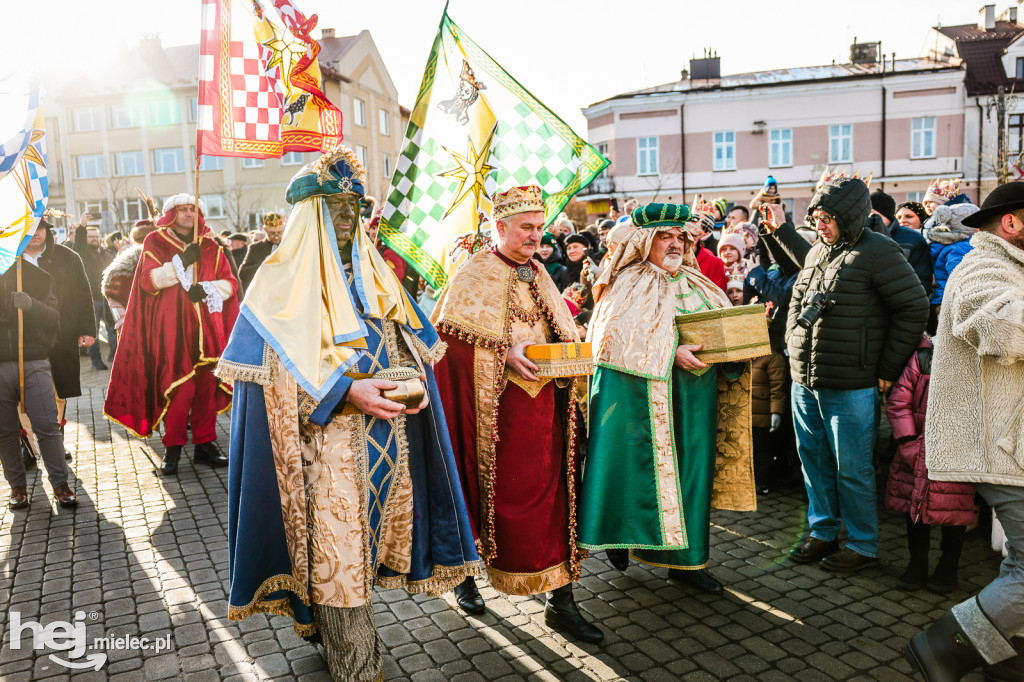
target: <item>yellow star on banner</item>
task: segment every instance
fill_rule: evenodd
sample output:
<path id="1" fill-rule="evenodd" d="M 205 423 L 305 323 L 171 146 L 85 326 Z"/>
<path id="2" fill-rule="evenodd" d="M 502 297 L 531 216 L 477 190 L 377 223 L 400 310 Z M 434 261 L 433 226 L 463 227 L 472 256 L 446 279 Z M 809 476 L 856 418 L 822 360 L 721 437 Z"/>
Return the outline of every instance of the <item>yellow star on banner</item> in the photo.
<path id="1" fill-rule="evenodd" d="M 291 92 L 291 70 L 302 54 L 307 53 L 305 44 L 297 40 L 287 40 L 282 29 L 272 22 L 264 20 L 264 22 L 273 34 L 270 39 L 261 43 L 273 53 L 267 63 L 266 70 L 270 71 L 276 66 L 280 66 L 281 78 L 287 91 Z"/>
<path id="2" fill-rule="evenodd" d="M 465 198 L 472 194 L 475 202 L 479 203 L 480 194 L 485 191 L 485 185 L 486 177 L 494 168 L 486 163 L 490 153 L 492 140 L 496 129 L 496 124 L 490 132 L 479 150 L 475 149 L 471 137 L 467 142 L 467 152 L 465 156 L 450 150 L 442 145 L 443 149 L 451 155 L 458 165 L 458 167 L 440 173 L 438 177 L 447 177 L 460 179 L 460 184 L 453 200 L 445 215 L 445 219 L 460 205 Z"/>

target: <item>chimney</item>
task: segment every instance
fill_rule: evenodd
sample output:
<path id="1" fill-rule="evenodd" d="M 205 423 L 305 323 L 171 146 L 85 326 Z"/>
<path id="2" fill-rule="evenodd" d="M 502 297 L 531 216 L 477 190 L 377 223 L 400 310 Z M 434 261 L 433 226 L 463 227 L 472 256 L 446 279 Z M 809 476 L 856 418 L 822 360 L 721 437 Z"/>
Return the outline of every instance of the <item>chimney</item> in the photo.
<path id="1" fill-rule="evenodd" d="M 989 31 L 995 29 L 995 4 L 990 4 L 982 7 L 979 11 L 980 17 L 979 16 L 978 26 L 979 30 Z"/>
<path id="2" fill-rule="evenodd" d="M 321 28 L 321 39 L 335 38 L 335 28 Z"/>

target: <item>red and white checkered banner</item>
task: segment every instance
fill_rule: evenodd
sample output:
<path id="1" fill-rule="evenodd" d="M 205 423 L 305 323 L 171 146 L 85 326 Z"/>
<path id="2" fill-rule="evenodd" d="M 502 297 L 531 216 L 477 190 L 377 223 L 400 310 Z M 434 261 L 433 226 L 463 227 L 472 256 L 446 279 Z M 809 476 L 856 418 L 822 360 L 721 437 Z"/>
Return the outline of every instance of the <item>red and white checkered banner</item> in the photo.
<path id="1" fill-rule="evenodd" d="M 290 0 L 272 0 L 272 6 L 262 0 L 203 0 L 197 138 L 197 153 L 201 155 L 266 158 L 279 157 L 290 151 L 324 151 L 334 147 L 342 140 L 342 114 L 327 98 L 322 89 L 318 54 L 321 48 L 310 35 L 317 22 L 316 15 L 306 18 Z"/>

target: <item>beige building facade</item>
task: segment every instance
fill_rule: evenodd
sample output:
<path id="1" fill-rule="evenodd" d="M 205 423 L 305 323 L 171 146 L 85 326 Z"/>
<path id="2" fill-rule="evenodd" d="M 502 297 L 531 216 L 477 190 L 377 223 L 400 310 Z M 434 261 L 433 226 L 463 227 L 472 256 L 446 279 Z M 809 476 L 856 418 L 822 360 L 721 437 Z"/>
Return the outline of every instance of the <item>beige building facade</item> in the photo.
<path id="1" fill-rule="evenodd" d="M 145 208 L 136 188 L 157 199 L 159 209 L 164 198 L 182 192 L 194 192 L 199 45 L 164 47 L 156 37 L 147 37 L 107 68 L 91 69 L 85 80 L 61 81 L 59 76 L 44 81 L 49 171 L 51 184 L 49 205 L 78 217 L 88 211 L 105 233 L 130 228 L 134 221 L 145 216 Z M 332 29 L 322 29 L 320 60 L 325 94 L 342 111 L 344 143 L 353 149 L 367 168 L 366 192 L 379 199 L 387 189 L 401 147 L 409 112 L 398 103 L 398 93 L 369 32 L 337 37 Z M 258 229 L 265 212 L 289 212 L 284 196 L 288 181 L 304 164 L 317 158 L 318 152 L 290 152 L 278 160 L 204 156 L 199 171 L 199 191 L 207 209 L 207 221 L 216 232 Z"/>

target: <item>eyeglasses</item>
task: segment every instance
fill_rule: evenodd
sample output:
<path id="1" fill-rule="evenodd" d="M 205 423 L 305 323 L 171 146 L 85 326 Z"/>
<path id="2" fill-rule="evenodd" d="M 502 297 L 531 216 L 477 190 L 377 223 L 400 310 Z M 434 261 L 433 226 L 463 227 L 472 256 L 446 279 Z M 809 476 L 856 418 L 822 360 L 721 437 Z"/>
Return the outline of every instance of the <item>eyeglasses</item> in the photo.
<path id="1" fill-rule="evenodd" d="M 815 223 L 820 222 L 827 224 L 831 224 L 835 222 L 835 218 L 827 214 L 821 213 L 816 213 L 811 216 L 811 218 Z"/>

